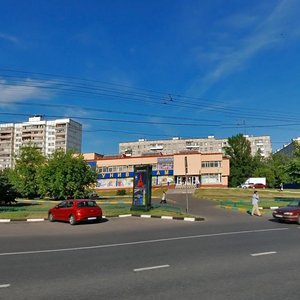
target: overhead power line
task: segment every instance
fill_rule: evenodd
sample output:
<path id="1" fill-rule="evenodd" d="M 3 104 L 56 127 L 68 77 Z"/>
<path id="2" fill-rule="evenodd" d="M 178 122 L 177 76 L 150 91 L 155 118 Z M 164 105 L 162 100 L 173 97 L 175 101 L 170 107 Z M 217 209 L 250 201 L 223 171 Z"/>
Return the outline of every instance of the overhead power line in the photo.
<path id="1" fill-rule="evenodd" d="M 116 100 L 114 101 L 139 102 L 143 104 L 147 103 L 166 107 L 169 113 L 169 108 L 173 107 L 186 110 L 218 113 L 229 116 L 241 118 L 250 118 L 251 120 L 272 121 L 282 122 L 282 124 L 263 124 L 248 125 L 246 128 L 294 126 L 298 126 L 298 123 L 289 123 L 298 121 L 298 116 L 289 115 L 278 112 L 270 112 L 256 111 L 255 114 L 247 108 L 241 108 L 227 107 L 227 104 L 216 100 L 186 96 L 182 95 L 131 87 L 126 85 L 93 80 L 76 77 L 59 75 L 44 73 L 37 73 L 6 69 L 1 68 L 0 75 L 4 80 L 0 85 L 15 88 L 20 86 L 41 89 L 74 96 L 85 95 L 92 97 L 110 97 Z M 135 124 L 152 124 L 182 126 L 208 126 L 226 128 L 240 128 L 240 126 L 233 124 L 222 124 L 220 120 L 190 118 L 182 116 L 172 116 L 168 114 L 161 115 L 145 113 L 101 109 L 96 107 L 90 107 L 65 105 L 44 103 L 24 102 L 13 102 L 17 105 L 22 105 L 46 107 L 80 109 L 87 111 L 100 112 L 111 114 L 120 114 L 134 116 L 152 117 L 177 120 L 194 121 L 197 125 L 189 123 L 159 122 L 124 120 L 112 118 L 111 119 L 99 118 L 69 117 L 80 119 L 93 120 L 107 122 L 134 123 Z M 201 125 L 202 121 L 211 123 Z M 2 101 L 8 105 L 8 102 Z"/>

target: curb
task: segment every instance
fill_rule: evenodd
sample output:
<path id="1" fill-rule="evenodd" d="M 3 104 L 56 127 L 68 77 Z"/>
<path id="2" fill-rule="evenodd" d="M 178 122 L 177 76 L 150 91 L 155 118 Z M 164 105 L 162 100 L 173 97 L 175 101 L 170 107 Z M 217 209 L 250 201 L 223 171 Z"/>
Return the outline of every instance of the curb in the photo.
<path id="1" fill-rule="evenodd" d="M 21 221 L 25 222 L 23 221 L 30 222 L 39 222 L 49 220 L 47 219 L 0 219 L 0 223 L 7 223 L 17 221 Z"/>
<path id="2" fill-rule="evenodd" d="M 244 212 L 250 210 L 245 208 L 240 208 L 232 206 L 220 205 L 220 208 L 229 209 L 231 209 L 235 211 L 242 211 Z M 271 210 L 277 209 L 280 207 L 278 206 L 274 206 L 272 207 L 259 207 L 260 210 L 266 210 L 264 209 Z"/>
<path id="3" fill-rule="evenodd" d="M 206 218 L 198 217 L 194 218 L 190 217 L 181 217 L 163 216 L 145 215 L 127 214 L 125 215 L 103 216 L 103 218 L 112 218 L 117 217 L 121 218 L 132 217 L 151 218 L 158 218 L 166 220 L 179 220 L 191 222 L 202 221 L 206 220 L 204 219 Z M 8 223 L 17 221 L 30 222 L 39 222 L 48 221 L 48 219 L 44 219 L 43 218 L 39 219 L 0 219 L 0 223 Z"/>
<path id="4" fill-rule="evenodd" d="M 148 218 L 158 218 L 168 220 L 179 220 L 192 222 L 199 221 L 203 221 L 206 219 L 202 217 L 181 217 L 163 216 L 145 215 L 138 215 L 132 214 L 131 216 L 135 217 Z"/>

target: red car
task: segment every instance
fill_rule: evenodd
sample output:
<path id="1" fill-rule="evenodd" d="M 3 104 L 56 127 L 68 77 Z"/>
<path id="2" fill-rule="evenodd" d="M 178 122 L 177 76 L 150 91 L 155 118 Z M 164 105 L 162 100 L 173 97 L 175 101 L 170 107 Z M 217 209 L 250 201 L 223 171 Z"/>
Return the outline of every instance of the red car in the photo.
<path id="1" fill-rule="evenodd" d="M 277 208 L 279 209 L 274 210 L 272 214 L 275 219 L 280 221 L 293 222 L 298 222 L 296 223 L 300 224 L 300 200 L 294 200 L 290 202 L 287 207 Z"/>
<path id="2" fill-rule="evenodd" d="M 50 222 L 57 221 L 68 221 L 72 226 L 79 222 L 84 221 L 102 221 L 102 209 L 97 205 L 96 201 L 88 199 L 74 199 L 68 200 L 63 201 L 48 211 L 48 218 Z"/>
<path id="3" fill-rule="evenodd" d="M 262 188 L 266 188 L 266 185 L 261 183 L 255 183 L 257 184 L 253 184 L 252 187 L 253 189 L 257 188 L 256 189 Z"/>

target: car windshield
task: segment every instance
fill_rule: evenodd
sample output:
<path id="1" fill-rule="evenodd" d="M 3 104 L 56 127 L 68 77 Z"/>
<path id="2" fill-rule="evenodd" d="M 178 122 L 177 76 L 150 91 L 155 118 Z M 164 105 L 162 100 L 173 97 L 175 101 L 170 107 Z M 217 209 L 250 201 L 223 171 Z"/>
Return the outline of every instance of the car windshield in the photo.
<path id="1" fill-rule="evenodd" d="M 300 206 L 300 201 L 298 200 L 294 200 L 292 201 L 287 205 L 290 207 L 296 207 Z"/>
<path id="2" fill-rule="evenodd" d="M 94 201 L 82 201 L 78 203 L 78 207 L 93 207 L 97 206 L 96 202 Z"/>

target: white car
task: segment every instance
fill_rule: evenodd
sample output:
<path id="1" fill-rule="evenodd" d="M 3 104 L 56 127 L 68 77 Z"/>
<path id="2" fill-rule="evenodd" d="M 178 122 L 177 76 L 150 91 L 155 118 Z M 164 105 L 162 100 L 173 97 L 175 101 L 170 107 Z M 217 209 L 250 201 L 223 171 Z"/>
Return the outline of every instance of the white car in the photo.
<path id="1" fill-rule="evenodd" d="M 241 184 L 239 187 L 244 189 L 248 188 L 252 188 L 253 186 L 253 184 L 249 184 L 251 183 L 247 184 Z"/>

